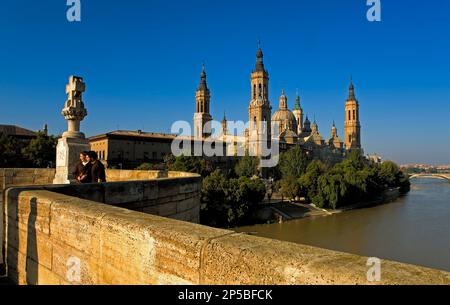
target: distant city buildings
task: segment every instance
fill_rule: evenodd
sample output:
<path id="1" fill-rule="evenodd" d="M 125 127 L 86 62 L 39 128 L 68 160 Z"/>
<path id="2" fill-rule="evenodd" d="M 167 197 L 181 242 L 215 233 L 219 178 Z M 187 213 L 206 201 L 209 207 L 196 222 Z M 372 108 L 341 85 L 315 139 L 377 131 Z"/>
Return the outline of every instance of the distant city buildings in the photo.
<path id="1" fill-rule="evenodd" d="M 200 76 L 200 81 L 196 91 L 195 100 L 195 112 L 193 118 L 193 136 L 189 138 L 192 143 L 212 140 L 221 143 L 231 143 L 234 148 L 225 148 L 227 157 L 235 157 L 236 147 L 243 147 L 248 154 L 261 157 L 263 147 L 271 148 L 271 143 L 277 143 L 281 152 L 295 145 L 300 145 L 307 153 L 325 159 L 337 161 L 342 158 L 347 150 L 355 149 L 362 150 L 361 141 L 361 129 L 359 111 L 359 103 L 355 95 L 355 88 L 351 80 L 345 105 L 344 138 L 340 138 L 334 121 L 330 129 L 330 136 L 326 141 L 319 132 L 319 127 L 315 117 L 312 123 L 307 115 L 305 115 L 298 92 L 292 112 L 288 106 L 288 99 L 283 88 L 279 101 L 279 107 L 272 115 L 272 107 L 269 100 L 269 74 L 264 65 L 262 49 L 258 47 L 256 54 L 256 62 L 250 77 L 250 102 L 248 106 L 248 127 L 243 134 L 237 135 L 234 130 L 228 130 L 228 122 L 225 114 L 221 122 L 221 135 L 213 135 L 211 123 L 213 118 L 210 112 L 211 107 L 211 92 L 208 86 L 205 66 L 203 64 Z M 118 130 L 95 136 L 89 138 L 91 149 L 97 152 L 101 160 L 109 165 L 132 166 L 147 162 L 162 162 L 165 156 L 171 153 L 171 144 L 176 135 L 138 131 L 122 131 Z"/>
<path id="2" fill-rule="evenodd" d="M 406 171 L 412 173 L 450 173 L 450 164 L 448 165 L 440 165 L 420 164 L 416 164 L 412 163 L 414 164 L 407 164 L 401 165 L 401 168 Z"/>

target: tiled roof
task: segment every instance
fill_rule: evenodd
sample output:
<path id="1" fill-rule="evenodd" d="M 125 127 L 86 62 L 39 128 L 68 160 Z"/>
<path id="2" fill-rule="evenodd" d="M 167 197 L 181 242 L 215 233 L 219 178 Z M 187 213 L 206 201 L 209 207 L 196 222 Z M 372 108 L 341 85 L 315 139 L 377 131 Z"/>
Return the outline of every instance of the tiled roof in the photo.
<path id="1" fill-rule="evenodd" d="M 12 125 L 0 125 L 0 132 L 7 135 L 12 136 L 21 136 L 34 137 L 38 134 L 35 132 L 18 126 Z"/>
<path id="2" fill-rule="evenodd" d="M 136 131 L 116 130 L 118 131 L 114 131 L 90 137 L 89 139 L 93 140 L 94 139 L 101 138 L 109 136 L 114 136 L 114 135 L 118 136 L 133 137 L 137 137 L 153 139 L 157 138 L 162 139 L 173 139 L 177 136 L 176 135 L 170 134 L 157 133 L 149 132 Z"/>

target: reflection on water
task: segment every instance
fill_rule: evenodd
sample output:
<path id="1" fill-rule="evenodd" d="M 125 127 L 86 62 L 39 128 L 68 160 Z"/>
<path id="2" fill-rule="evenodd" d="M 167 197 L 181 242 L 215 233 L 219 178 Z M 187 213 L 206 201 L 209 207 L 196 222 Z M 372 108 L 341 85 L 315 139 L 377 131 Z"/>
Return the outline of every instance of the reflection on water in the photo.
<path id="1" fill-rule="evenodd" d="M 305 244 L 366 256 L 382 258 L 450 271 L 450 183 L 444 180 L 424 179 L 422 180 L 412 180 L 412 187 L 410 193 L 394 202 L 376 207 L 350 211 L 330 216 L 317 217 L 295 220 L 281 224 L 259 225 L 240 228 L 236 231 L 245 232 L 256 232 L 256 235 Z"/>

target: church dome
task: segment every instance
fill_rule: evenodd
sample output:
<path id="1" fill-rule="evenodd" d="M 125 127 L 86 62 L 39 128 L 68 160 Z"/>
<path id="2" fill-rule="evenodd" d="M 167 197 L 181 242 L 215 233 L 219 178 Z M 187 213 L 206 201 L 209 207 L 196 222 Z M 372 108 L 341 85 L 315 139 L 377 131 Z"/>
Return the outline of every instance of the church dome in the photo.
<path id="1" fill-rule="evenodd" d="M 294 115 L 287 107 L 287 98 L 283 88 L 281 95 L 279 99 L 279 110 L 276 111 L 272 117 L 272 128 L 274 131 L 278 130 L 278 135 L 281 135 L 284 131 L 289 130 L 296 132 L 297 130 L 297 121 Z"/>
<path id="2" fill-rule="evenodd" d="M 272 124 L 275 126 L 277 123 L 279 130 L 279 134 L 286 130 L 296 131 L 297 129 L 297 122 L 295 117 L 293 113 L 288 109 L 280 109 L 276 111 L 272 117 Z"/>

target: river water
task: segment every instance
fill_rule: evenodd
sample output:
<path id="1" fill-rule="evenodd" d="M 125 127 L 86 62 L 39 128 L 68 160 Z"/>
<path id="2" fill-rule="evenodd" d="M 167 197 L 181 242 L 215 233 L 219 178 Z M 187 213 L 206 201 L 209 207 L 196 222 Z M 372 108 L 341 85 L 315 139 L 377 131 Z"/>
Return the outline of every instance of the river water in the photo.
<path id="1" fill-rule="evenodd" d="M 304 244 L 371 257 L 375 257 L 450 271 L 450 183 L 444 180 L 430 179 L 417 180 L 413 179 L 410 193 L 394 202 L 370 208 L 355 210 L 329 216 L 320 216 L 294 220 L 280 224 L 259 225 L 243 227 L 234 230 L 241 232 L 250 232 L 254 235 Z"/>

